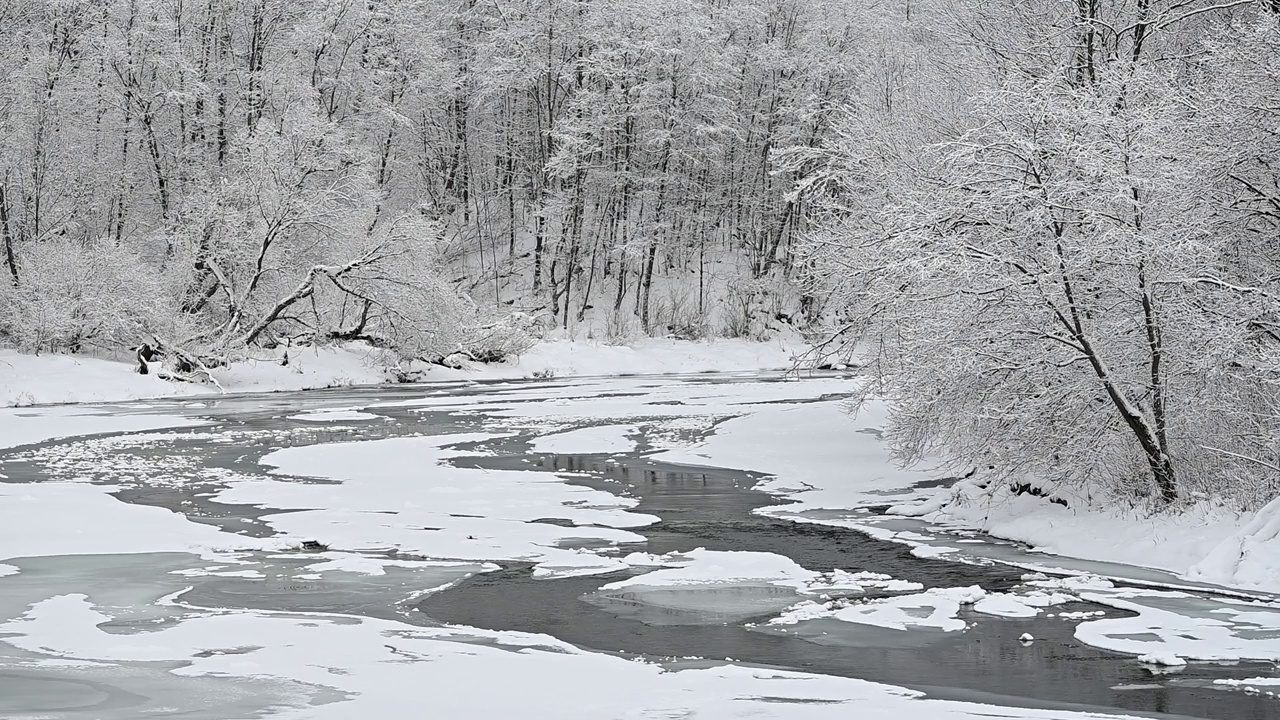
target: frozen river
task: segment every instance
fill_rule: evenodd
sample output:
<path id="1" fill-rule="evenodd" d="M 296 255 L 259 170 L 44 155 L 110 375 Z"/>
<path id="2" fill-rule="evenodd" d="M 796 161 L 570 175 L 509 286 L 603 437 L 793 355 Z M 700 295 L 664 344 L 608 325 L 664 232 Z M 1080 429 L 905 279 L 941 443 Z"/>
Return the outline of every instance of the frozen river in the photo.
<path id="1" fill-rule="evenodd" d="M 706 375 L 397 387 L 19 412 L 8 427 L 22 427 L 0 457 L 0 718 L 418 717 L 426 709 L 445 717 L 841 717 L 852 703 L 873 718 L 1082 717 L 1085 712 L 1245 720 L 1280 717 L 1280 703 L 1268 691 L 1280 629 L 1280 608 L 1267 597 L 1234 597 L 1175 582 L 1159 573 L 1062 561 L 1062 572 L 1027 574 L 1045 559 L 979 535 L 880 516 L 877 502 L 787 519 L 782 494 L 760 492 L 761 473 L 678 463 L 733 417 L 837 406 L 850 381 L 839 376 L 787 381 L 766 377 Z M 1174 636 L 1193 643 L 1208 627 L 1219 636 L 1217 646 L 1242 648 L 1234 659 L 1167 666 L 1113 649 Z M 946 480 L 926 477 L 866 492 L 894 498 L 927 492 Z M 758 447 L 743 454 L 785 455 L 787 447 Z M 882 539 L 887 534 L 915 538 L 914 546 Z"/>

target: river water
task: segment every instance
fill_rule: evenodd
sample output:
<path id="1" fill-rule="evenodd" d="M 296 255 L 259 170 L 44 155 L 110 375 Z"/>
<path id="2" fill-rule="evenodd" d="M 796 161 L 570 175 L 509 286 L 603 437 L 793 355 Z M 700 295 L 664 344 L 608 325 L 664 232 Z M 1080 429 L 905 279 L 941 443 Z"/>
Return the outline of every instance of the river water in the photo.
<path id="1" fill-rule="evenodd" d="M 483 572 L 479 562 L 439 568 L 387 568 L 386 574 L 299 579 L 307 553 L 253 553 L 254 578 L 183 574 L 202 562 L 183 553 L 38 557 L 5 561 L 20 572 L 0 579 L 0 620 L 18 617 L 36 599 L 93 588 L 96 603 L 131 609 L 112 622 L 115 633 L 172 622 L 181 611 L 154 601 L 177 592 L 188 607 L 354 615 L 416 623 L 544 633 L 586 649 L 656 659 L 705 658 L 855 677 L 923 690 L 931 696 L 1014 706 L 1115 711 L 1156 716 L 1256 720 L 1280 717 L 1280 703 L 1271 696 L 1214 689 L 1214 679 L 1247 677 L 1272 670 L 1270 664 L 1194 664 L 1175 674 L 1157 674 L 1131 658 L 1083 645 L 1073 637 L 1074 623 L 1056 618 L 1006 619 L 961 610 L 969 629 L 958 633 L 889 630 L 831 620 L 779 628 L 762 623 L 797 599 L 792 592 L 765 585 L 733 585 L 711 591 L 671 589 L 666 597 L 638 597 L 625 591 L 601 591 L 600 586 L 638 572 L 536 580 L 529 563 L 505 562 L 499 571 Z M 773 519 L 751 511 L 779 500 L 751 488 L 758 478 L 746 472 L 655 463 L 641 452 L 600 456 L 531 453 L 528 442 L 547 427 L 495 414 L 418 409 L 394 404 L 427 394 L 482 399 L 495 388 L 475 383 L 454 386 L 384 388 L 222 398 L 196 404 L 168 402 L 108 408 L 117 414 L 165 412 L 212 421 L 198 432 L 161 431 L 159 440 L 137 443 L 71 439 L 14 449 L 0 456 L 3 483 L 26 483 L 69 478 L 125 486 L 116 497 L 128 503 L 164 507 L 231 532 L 267 538 L 275 531 L 259 519 L 273 510 L 210 501 L 225 477 L 262 475 L 261 456 L 280 448 L 405 436 L 504 430 L 501 440 L 457 445 L 453 466 L 491 470 L 538 470 L 559 474 L 565 482 L 637 498 L 635 511 L 658 516 L 660 523 L 637 529 L 647 540 L 633 549 L 659 554 L 694 550 L 757 551 L 786 556 L 810 571 L 871 571 L 933 587 L 981 586 L 991 592 L 1017 586 L 1023 571 L 1002 563 L 973 564 L 915 557 L 909 548 L 847 529 Z M 101 668 L 40 663 L 40 653 L 9 647 L 0 634 L 0 717 L 123 718 L 147 715 L 222 718 L 263 716 L 280 704 L 329 701 L 337 697 L 321 689 L 235 679 L 176 675 L 179 664 L 131 663 Z M 374 409 L 381 421 L 327 426 L 294 419 L 299 411 L 348 406 Z M 723 377 L 705 376 L 661 380 L 670 384 L 722 383 Z M 1062 611 L 1124 612 L 1075 602 Z M 573 381 L 538 384 L 564 392 Z M 1026 632 L 1037 638 L 1031 645 L 1018 640 Z"/>

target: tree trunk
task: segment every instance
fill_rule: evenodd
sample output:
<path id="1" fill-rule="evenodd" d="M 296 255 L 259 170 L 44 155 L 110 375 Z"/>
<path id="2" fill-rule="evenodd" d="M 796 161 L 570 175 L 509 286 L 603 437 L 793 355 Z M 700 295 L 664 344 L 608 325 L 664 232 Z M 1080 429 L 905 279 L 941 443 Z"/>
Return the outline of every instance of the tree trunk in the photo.
<path id="1" fill-rule="evenodd" d="M 20 279 L 13 246 L 13 239 L 10 224 L 5 184 L 0 184 L 0 236 L 4 243 L 5 261 L 11 275 L 13 286 L 17 287 L 20 283 Z"/>

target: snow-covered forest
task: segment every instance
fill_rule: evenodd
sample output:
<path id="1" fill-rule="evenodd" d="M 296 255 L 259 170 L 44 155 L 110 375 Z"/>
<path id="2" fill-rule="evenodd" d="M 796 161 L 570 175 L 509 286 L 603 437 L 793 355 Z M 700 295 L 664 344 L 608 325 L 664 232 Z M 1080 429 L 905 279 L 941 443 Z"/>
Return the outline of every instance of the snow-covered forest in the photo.
<path id="1" fill-rule="evenodd" d="M 393 345 L 411 356 L 479 342 L 478 353 L 490 354 L 476 332 L 500 324 L 511 307 L 571 331 L 588 319 L 610 334 L 762 335 L 764 310 L 786 315 L 780 281 L 793 267 L 794 242 L 809 218 L 784 152 L 823 144 L 842 105 L 860 96 L 871 79 L 867 41 L 902 18 L 852 2 L 481 2 L 326 0 L 37 2 L 4 4 L 0 217 L 8 276 L 4 333 L 21 346 L 48 351 L 131 344 L 151 335 L 192 350 L 274 342 L 366 338 Z"/>
<path id="2" fill-rule="evenodd" d="M 863 339 L 872 380 L 862 392 L 891 396 L 897 409 L 890 440 L 907 459 L 942 451 L 956 457 L 958 468 L 1004 479 L 1038 478 L 1028 490 L 1051 494 L 1061 486 L 1088 497 L 1164 503 L 1214 496 L 1259 506 L 1280 494 L 1280 132 L 1280 2 L 980 0 L 953 3 L 921 23 L 940 35 L 912 32 L 894 52 L 913 46 L 924 56 L 893 108 L 851 109 L 836 126 L 836 140 L 808 155 L 817 167 L 803 193 L 829 209 L 822 229 L 808 237 L 806 260 L 847 315 L 832 343 Z"/>
<path id="3" fill-rule="evenodd" d="M 0 5 L 0 340 L 27 352 L 118 353 L 148 342 L 189 370 L 257 347 L 362 340 L 410 358 L 437 358 L 460 349 L 481 360 L 504 357 L 544 333 L 764 338 L 778 331 L 802 331 L 824 356 L 864 358 L 867 395 L 893 399 L 892 445 L 907 460 L 944 455 L 980 482 L 1033 479 L 1029 492 L 1167 504 L 1213 496 L 1254 507 L 1280 493 L 1280 1 L 1268 0 L 501 0 L 11 0 Z"/>

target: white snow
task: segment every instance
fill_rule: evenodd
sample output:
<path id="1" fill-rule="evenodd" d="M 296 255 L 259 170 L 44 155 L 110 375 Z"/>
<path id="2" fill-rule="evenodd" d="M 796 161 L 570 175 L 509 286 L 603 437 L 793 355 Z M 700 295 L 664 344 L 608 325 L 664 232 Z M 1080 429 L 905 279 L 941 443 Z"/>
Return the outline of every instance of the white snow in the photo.
<path id="1" fill-rule="evenodd" d="M 533 577 L 541 579 L 564 578 L 603 574 L 629 569 L 631 565 L 622 560 L 605 556 L 586 550 L 581 549 L 573 553 L 558 553 L 553 558 L 544 560 L 535 565 L 532 573 Z"/>
<path id="2" fill-rule="evenodd" d="M 307 422 L 315 422 L 319 423 L 332 422 L 363 421 L 380 419 L 382 416 L 353 409 L 334 408 L 330 409 L 316 410 L 288 416 L 288 419 Z"/>
<path id="3" fill-rule="evenodd" d="M 680 566 L 661 569 L 604 585 L 600 590 L 612 590 L 625 588 L 755 582 L 760 582 L 799 590 L 820 577 L 818 573 L 805 569 L 787 557 L 767 552 L 737 551 L 714 551 L 698 548 L 678 555 L 683 560 Z"/>
<path id="4" fill-rule="evenodd" d="M 1261 687 L 1270 686 L 1280 686 L 1280 677 L 1252 677 L 1250 678 L 1239 679 L 1231 678 L 1214 680 L 1214 684 L 1238 687 L 1255 686 Z"/>
<path id="5" fill-rule="evenodd" d="M 137 415 L 109 414 L 95 408 L 48 407 L 13 409 L 0 407 L 0 450 L 62 438 L 101 433 L 128 432 L 166 428 L 192 427 L 208 424 L 201 420 L 173 416 L 141 414 Z"/>
<path id="6" fill-rule="evenodd" d="M 1165 652 L 1158 652 L 1145 654 L 1139 657 L 1138 661 L 1145 664 L 1172 667 L 1183 666 L 1187 664 L 1186 660 L 1173 654 Z"/>
<path id="7" fill-rule="evenodd" d="M 830 572 L 822 573 L 803 587 L 800 592 L 808 595 L 837 593 L 843 595 L 860 594 L 870 590 L 898 593 L 919 591 L 924 587 L 921 583 L 897 579 L 885 574 L 864 571 L 852 573 L 838 568 Z"/>
<path id="8" fill-rule="evenodd" d="M 1039 611 L 1024 602 L 1016 596 L 1004 593 L 991 593 L 974 603 L 974 610 L 980 613 L 998 616 L 1019 618 L 1036 616 Z"/>
<path id="9" fill-rule="evenodd" d="M 478 369 L 479 375 L 487 377 L 525 377 L 550 374 L 556 377 L 636 375 L 666 373 L 734 372 L 789 368 L 803 348 L 799 344 L 783 340 L 764 343 L 722 338 L 706 341 L 686 341 L 658 338 L 645 338 L 623 345 L 612 345 L 586 341 L 557 340 L 541 342 L 521 355 L 516 362 Z"/>
<path id="10" fill-rule="evenodd" d="M 278 479 L 232 479 L 229 488 L 213 497 L 219 502 L 293 511 L 266 515 L 263 520 L 279 531 L 299 537 L 313 538 L 341 550 L 393 549 L 430 558 L 469 560 L 519 560 L 544 563 L 543 572 L 549 576 L 582 571 L 607 572 L 628 567 L 620 561 L 606 558 L 591 559 L 561 545 L 583 540 L 608 544 L 643 541 L 643 536 L 622 529 L 655 523 L 656 517 L 629 511 L 637 501 L 584 487 L 569 485 L 552 473 L 529 471 L 494 471 L 450 467 L 442 461 L 462 453 L 445 446 L 502 437 L 494 434 L 459 434 L 428 437 L 409 437 L 288 448 L 268 454 L 262 460 Z M 338 483 L 301 482 L 286 475 L 332 480 Z M 568 520 L 574 527 L 532 521 L 544 519 Z"/>
<path id="11" fill-rule="evenodd" d="M 275 548 L 280 543 L 225 533 L 211 526 L 190 521 L 183 515 L 161 508 L 125 503 L 110 495 L 113 487 L 65 482 L 45 482 L 29 484 L 0 484 L 0 559 L 43 556 L 167 552 L 207 553 L 218 550 Z"/>
<path id="12" fill-rule="evenodd" d="M 634 425 L 605 425 L 581 428 L 569 431 L 539 436 L 531 443 L 531 449 L 538 453 L 575 454 L 611 454 L 633 452 L 636 448 L 636 443 L 630 436 L 635 434 L 639 429 Z"/>
<path id="13" fill-rule="evenodd" d="M 977 586 L 950 588 L 934 588 L 921 593 L 849 603 L 842 601 L 834 601 L 824 606 L 808 601 L 797 604 L 769 623 L 775 625 L 794 624 L 799 621 L 826 618 L 902 631 L 913 630 L 937 630 L 948 632 L 964 630 L 968 624 L 957 616 L 962 605 L 971 605 L 986 597 L 986 592 Z"/>
<path id="14" fill-rule="evenodd" d="M 1016 496 L 1001 488 L 990 493 L 963 482 L 953 488 L 940 490 L 934 499 L 913 507 L 909 505 L 892 508 L 891 512 L 909 513 L 938 526 L 980 529 L 996 537 L 1028 544 L 1038 553 L 1164 570 L 1188 580 L 1243 589 L 1280 592 L 1280 498 L 1245 518 L 1220 507 L 1203 503 L 1183 513 L 1150 515 L 1144 511 L 1125 512 L 1113 506 L 1105 508 L 1091 506 L 1081 498 L 1068 508 L 1028 494 Z"/>
<path id="15" fill-rule="evenodd" d="M 1075 638 L 1090 645 L 1143 657 L 1175 657 L 1199 660 L 1249 660 L 1280 661 L 1280 604 L 1221 600 L 1213 603 L 1185 593 L 1170 591 L 1117 589 L 1109 591 L 1084 592 L 1079 595 L 1083 600 L 1135 613 L 1132 617 L 1095 619 L 1083 622 L 1075 628 Z"/>
<path id="16" fill-rule="evenodd" d="M 875 431 L 884 423 L 884 405 L 871 403 L 852 421 L 841 400 L 792 405 L 765 406 L 717 425 L 711 437 L 691 447 L 660 452 L 655 459 L 671 462 L 732 468 L 765 473 L 773 476 L 757 485 L 757 489 L 786 496 L 793 504 L 771 507 L 761 511 L 776 517 L 813 509 L 843 509 L 900 502 L 923 496 L 911 486 L 938 475 L 929 468 L 902 468 L 892 462 Z M 840 389 L 847 391 L 851 389 L 845 381 Z"/>
<path id="17" fill-rule="evenodd" d="M 410 369 L 422 370 L 424 380 L 496 379 L 730 371 L 752 371 L 789 368 L 797 351 L 789 342 L 758 343 L 730 338 L 700 342 L 645 338 L 628 345 L 609 345 L 586 341 L 543 341 L 512 361 L 488 365 L 474 364 L 460 370 L 419 363 Z M 164 381 L 154 374 L 143 376 L 134 372 L 135 364 L 82 356 L 25 354 L 0 348 L 0 406 L 121 401 L 134 399 L 218 393 L 216 387 Z M 357 342 L 330 347 L 288 349 L 289 364 L 280 365 L 284 349 L 256 350 L 254 358 L 239 360 L 226 367 L 212 369 L 212 375 L 224 392 L 269 392 L 383 384 L 390 381 L 388 369 L 398 365 L 390 353 Z"/>
<path id="18" fill-rule="evenodd" d="M 0 348 L 0 407 L 79 402 L 100 402 L 198 393 L 202 390 L 196 386 L 170 383 L 154 375 L 138 375 L 132 364 L 79 356 L 47 354 L 37 356 Z"/>

